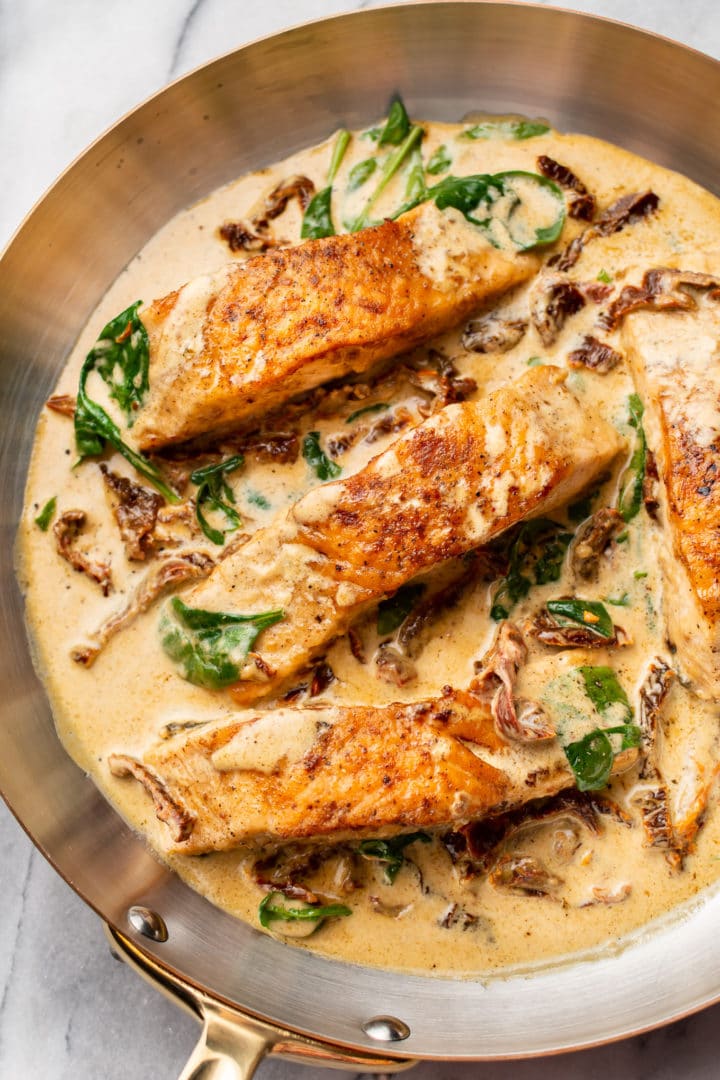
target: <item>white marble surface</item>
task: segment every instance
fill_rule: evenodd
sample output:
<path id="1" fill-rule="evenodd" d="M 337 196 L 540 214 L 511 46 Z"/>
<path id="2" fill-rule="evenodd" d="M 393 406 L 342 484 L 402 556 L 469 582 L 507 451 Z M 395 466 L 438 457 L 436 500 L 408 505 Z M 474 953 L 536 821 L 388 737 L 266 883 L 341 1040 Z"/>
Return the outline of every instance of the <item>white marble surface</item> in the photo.
<path id="1" fill-rule="evenodd" d="M 252 39 L 306 19 L 374 5 L 372 0 L 87 0 L 0 0 L 0 247 L 7 240 L 35 200 L 74 156 L 118 117 L 164 84 L 208 59 Z M 198 1034 L 194 1023 L 110 957 L 98 920 L 44 862 L 6 809 L 0 804 L 0 1077 L 24 1080 L 143 1080 L 176 1078 Z M 424 1064 L 412 1073 L 419 1080 L 552 1080 L 560 1070 L 568 1080 L 612 1077 L 616 1080 L 708 1080 L 717 1076 L 720 1006 L 651 1034 L 562 1058 L 499 1064 Z M 720 57 L 720 16 L 716 0 L 575 0 L 572 7 L 642 25 Z M 302 1080 L 318 1071 L 270 1060 L 259 1068 L 261 1080 Z"/>

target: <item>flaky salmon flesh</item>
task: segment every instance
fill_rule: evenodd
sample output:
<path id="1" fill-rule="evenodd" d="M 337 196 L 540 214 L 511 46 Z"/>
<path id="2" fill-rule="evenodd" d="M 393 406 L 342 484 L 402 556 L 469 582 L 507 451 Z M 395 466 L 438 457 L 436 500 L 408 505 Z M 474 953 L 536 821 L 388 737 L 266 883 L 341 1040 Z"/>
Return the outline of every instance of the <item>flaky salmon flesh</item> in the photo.
<path id="1" fill-rule="evenodd" d="M 623 338 L 638 389 L 645 406 L 645 424 L 649 446 L 656 457 L 661 481 L 660 506 L 664 537 L 663 566 L 664 581 L 663 602 L 670 640 L 676 649 L 675 662 L 696 693 L 708 698 L 720 697 L 720 299 L 699 298 L 696 309 L 685 311 L 640 311 L 628 316 L 623 327 Z"/>
<path id="2" fill-rule="evenodd" d="M 550 365 L 530 369 L 516 384 L 495 391 L 479 402 L 451 405 L 403 435 L 354 476 L 315 488 L 291 508 L 284 517 L 255 533 L 249 542 L 220 562 L 208 579 L 182 597 L 194 608 L 244 614 L 280 609 L 283 619 L 263 631 L 232 692 L 239 703 L 251 702 L 276 690 L 286 678 L 305 666 L 368 609 L 414 577 L 486 543 L 521 520 L 551 512 L 585 489 L 625 445 L 618 433 L 593 410 L 586 409 L 564 385 L 566 373 Z"/>
<path id="3" fill-rule="evenodd" d="M 528 279 L 538 268 L 538 256 L 526 253 L 504 253 L 493 246 L 455 210 L 440 211 L 431 201 L 392 221 L 351 234 L 341 234 L 262 254 L 199 278 L 149 305 L 141 314 L 150 344 L 149 392 L 135 419 L 133 434 L 140 447 L 148 451 L 248 424 L 291 398 L 335 378 L 367 370 L 376 363 L 427 341 L 460 322 L 488 299 Z"/>

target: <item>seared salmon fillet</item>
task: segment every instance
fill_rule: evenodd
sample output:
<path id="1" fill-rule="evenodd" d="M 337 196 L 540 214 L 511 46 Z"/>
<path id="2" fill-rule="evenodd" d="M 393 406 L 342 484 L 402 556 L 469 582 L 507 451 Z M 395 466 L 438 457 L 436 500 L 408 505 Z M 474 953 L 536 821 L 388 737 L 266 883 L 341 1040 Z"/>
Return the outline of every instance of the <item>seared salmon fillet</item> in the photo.
<path id="1" fill-rule="evenodd" d="M 538 268 L 536 255 L 500 252 L 455 210 L 440 211 L 429 202 L 397 219 L 356 233 L 333 236 L 266 253 L 197 279 L 148 306 L 141 314 L 150 342 L 149 392 L 135 419 L 133 433 L 142 450 L 154 449 L 246 424 L 296 395 L 350 372 L 363 372 L 377 362 L 419 345 L 458 323 L 489 298 L 529 278 Z"/>
<path id="2" fill-rule="evenodd" d="M 661 480 L 660 513 L 665 536 L 663 557 L 664 609 L 670 639 L 676 648 L 675 664 L 697 693 L 712 698 L 720 697 L 720 299 L 704 298 L 690 311 L 639 311 L 626 317 L 622 335 L 644 405 L 648 445 L 655 455 Z"/>
<path id="3" fill-rule="evenodd" d="M 279 609 L 284 617 L 263 631 L 255 650 L 241 669 L 233 694 L 239 702 L 250 702 L 278 688 L 282 681 L 305 665 L 365 611 L 412 578 L 489 541 L 522 519 L 550 512 L 584 489 L 612 460 L 624 444 L 615 430 L 596 413 L 586 410 L 564 385 L 565 372 L 545 365 L 530 370 L 514 385 L 499 389 L 480 402 L 451 405 L 400 437 L 356 475 L 315 488 L 291 508 L 284 518 L 259 531 L 242 547 L 220 563 L 207 579 L 183 597 L 191 608 L 244 614 Z"/>
<path id="4" fill-rule="evenodd" d="M 572 786 L 575 782 L 563 751 L 554 738 L 521 748 L 499 737 L 489 704 L 469 692 L 451 691 L 440 699 L 381 707 L 328 705 L 240 715 L 237 720 L 216 722 L 156 745 L 140 761 L 120 754 L 110 756 L 109 767 L 115 776 L 135 776 L 153 798 L 158 817 L 169 826 L 164 832 L 166 852 L 191 854 L 230 849 L 246 842 L 262 843 L 308 838 L 340 839 L 359 834 L 379 835 L 421 828 L 457 826 Z"/>

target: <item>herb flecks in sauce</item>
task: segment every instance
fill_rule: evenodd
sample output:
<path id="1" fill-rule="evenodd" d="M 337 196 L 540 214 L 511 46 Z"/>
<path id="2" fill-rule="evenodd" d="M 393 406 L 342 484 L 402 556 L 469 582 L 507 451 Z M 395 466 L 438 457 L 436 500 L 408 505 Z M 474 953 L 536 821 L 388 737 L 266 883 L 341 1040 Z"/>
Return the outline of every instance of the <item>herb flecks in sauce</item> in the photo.
<path id="1" fill-rule="evenodd" d="M 239 614 L 206 610 L 190 607 L 178 597 L 173 597 L 169 605 L 169 612 L 164 615 L 160 624 L 161 644 L 167 655 L 181 667 L 183 677 L 189 682 L 211 689 L 221 689 L 237 682 L 242 665 L 261 632 L 281 620 L 285 614 L 279 610 L 253 614 Z"/>
<path id="2" fill-rule="evenodd" d="M 56 511 L 57 501 L 57 497 L 53 496 L 45 503 L 38 515 L 34 518 L 34 522 L 43 532 L 47 531 Z"/>

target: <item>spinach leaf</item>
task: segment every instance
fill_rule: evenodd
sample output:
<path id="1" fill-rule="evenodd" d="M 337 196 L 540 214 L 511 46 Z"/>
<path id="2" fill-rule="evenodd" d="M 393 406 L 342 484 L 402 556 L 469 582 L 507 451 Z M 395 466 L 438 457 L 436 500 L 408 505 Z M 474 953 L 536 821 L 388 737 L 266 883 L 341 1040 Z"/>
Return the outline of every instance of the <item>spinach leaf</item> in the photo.
<path id="1" fill-rule="evenodd" d="M 401 625 L 425 590 L 425 584 L 409 584 L 400 587 L 394 595 L 378 604 L 377 630 L 379 635 L 384 636 L 393 633 Z"/>
<path id="2" fill-rule="evenodd" d="M 244 456 L 235 455 L 217 464 L 198 469 L 192 472 L 190 478 L 192 483 L 198 486 L 195 502 L 195 506 L 197 519 L 205 536 L 217 545 L 224 545 L 226 534 L 237 529 L 241 523 L 241 518 L 234 507 L 235 499 L 233 492 L 226 480 L 227 474 L 237 469 L 244 464 Z M 229 523 L 228 528 L 224 531 L 214 528 L 208 521 L 204 513 L 204 506 L 211 510 L 221 512 Z"/>
<path id="3" fill-rule="evenodd" d="M 178 495 L 165 483 L 158 468 L 150 461 L 123 441 L 117 426 L 104 409 L 87 395 L 86 386 L 87 379 L 95 366 L 95 357 L 92 350 L 86 358 L 81 369 L 74 418 L 76 446 L 80 455 L 78 465 L 87 458 L 97 456 L 103 453 L 106 443 L 118 452 L 143 476 L 158 490 L 169 503 L 177 504 L 181 501 Z"/>
<path id="4" fill-rule="evenodd" d="M 448 170 L 451 164 L 451 159 L 448 153 L 447 148 L 444 144 L 437 148 L 431 156 L 428 162 L 426 171 L 431 175 L 437 175 Z"/>
<path id="5" fill-rule="evenodd" d="M 88 355 L 88 360 L 92 359 L 92 365 L 99 373 L 108 387 L 111 397 L 123 408 L 129 428 L 133 425 L 135 411 L 140 405 L 149 388 L 148 372 L 149 368 L 149 339 L 144 325 L 137 314 L 141 301 L 137 301 L 113 319 L 103 328 L 98 339 Z"/>
<path id="6" fill-rule="evenodd" d="M 629 464 L 621 477 L 617 508 L 625 522 L 629 522 L 638 514 L 642 505 L 644 480 L 647 456 L 647 445 L 642 421 L 644 410 L 643 404 L 638 394 L 634 393 L 628 398 L 629 414 L 629 423 L 636 431 L 635 447 Z"/>
<path id="7" fill-rule="evenodd" d="M 525 140 L 545 133 L 550 130 L 549 125 L 540 121 L 518 120 L 497 120 L 480 122 L 462 132 L 461 137 L 473 140 L 499 138 L 511 138 L 519 140 Z"/>
<path id="8" fill-rule="evenodd" d="M 640 727 L 631 723 L 604 729 L 596 729 L 580 740 L 566 745 L 564 750 L 580 791 L 589 791 L 598 790 L 606 786 L 610 778 L 616 753 L 609 736 L 614 735 L 621 736 L 619 752 L 640 745 L 641 737 Z"/>
<path id="9" fill-rule="evenodd" d="M 46 532 L 55 514 L 57 502 L 57 497 L 53 495 L 45 504 L 36 518 L 35 516 L 34 523 L 44 532 Z"/>
<path id="10" fill-rule="evenodd" d="M 548 601 L 546 606 L 549 613 L 556 617 L 560 624 L 574 623 L 579 625 L 603 638 L 611 638 L 614 633 L 614 627 L 610 616 L 603 604 L 597 601 L 591 601 L 573 598 L 553 600 Z"/>
<path id="11" fill-rule="evenodd" d="M 496 622 L 506 619 L 517 602 L 526 596 L 533 584 L 544 584 L 559 580 L 566 551 L 572 537 L 562 526 L 548 519 L 540 518 L 522 524 L 510 548 L 508 574 L 500 582 L 493 594 L 490 615 Z"/>
<path id="12" fill-rule="evenodd" d="M 338 134 L 328 172 L 328 184 L 313 196 L 304 213 L 301 231 L 301 239 L 317 239 L 336 235 L 331 210 L 333 183 L 338 170 L 346 152 L 351 138 L 351 133 L 343 129 Z"/>
<path id="13" fill-rule="evenodd" d="M 561 189 L 551 180 L 538 174 L 517 170 L 494 174 L 478 174 L 462 177 L 448 176 L 426 190 L 424 194 L 406 203 L 392 216 L 396 218 L 425 201 L 433 200 L 440 211 L 452 207 L 460 211 L 468 221 L 484 230 L 489 241 L 495 246 L 500 246 L 494 232 L 495 228 L 502 229 L 519 251 L 526 251 L 555 242 L 561 233 L 566 217 L 565 203 Z M 555 217 L 548 225 L 533 229 L 532 234 L 518 226 L 519 211 L 524 205 L 523 186 L 528 184 L 541 188 L 551 194 L 556 207 Z M 483 218 L 476 216 L 477 211 L 484 212 Z"/>
<path id="14" fill-rule="evenodd" d="M 321 448 L 319 443 L 320 435 L 319 431 L 311 431 L 305 436 L 302 446 L 302 453 L 303 457 L 310 467 L 313 468 L 318 478 L 322 481 L 336 478 L 341 474 L 342 468 L 335 462 L 330 459 Z"/>
<path id="15" fill-rule="evenodd" d="M 421 154 L 417 145 L 413 151 L 404 197 L 405 201 L 417 201 L 423 198 L 427 190 L 427 186 L 425 180 L 425 170 Z"/>
<path id="16" fill-rule="evenodd" d="M 389 407 L 389 403 L 379 402 L 377 403 L 369 404 L 355 411 L 348 416 L 345 422 L 349 423 L 353 422 L 360 417 L 367 414 L 375 413 L 387 410 Z"/>
<path id="17" fill-rule="evenodd" d="M 338 133 L 328 171 L 328 183 L 332 185 L 342 162 L 352 137 L 350 132 L 345 129 L 341 129 Z"/>
<path id="18" fill-rule="evenodd" d="M 380 196 L 403 163 L 423 137 L 423 128 L 417 125 L 412 127 L 403 141 L 387 158 L 382 167 L 378 182 L 373 193 L 368 199 L 359 216 L 349 224 L 349 230 L 355 232 L 371 225 L 370 213 Z M 401 209 L 394 217 L 398 216 L 404 210 Z"/>
<path id="19" fill-rule="evenodd" d="M 348 178 L 348 191 L 353 192 L 363 185 L 373 174 L 377 167 L 377 160 L 371 157 L 357 163 L 350 171 Z"/>
<path id="20" fill-rule="evenodd" d="M 310 905 L 305 907 L 289 908 L 274 901 L 275 894 L 270 892 L 259 905 L 258 916 L 261 926 L 267 928 L 272 921 L 279 920 L 294 921 L 321 920 L 325 918 L 348 916 L 352 914 L 351 909 L 341 904 L 334 904 L 322 906 Z"/>
<path id="21" fill-rule="evenodd" d="M 411 128 L 410 120 L 402 100 L 398 97 L 393 102 L 389 111 L 387 119 L 379 138 L 379 145 L 400 145 L 408 134 Z"/>
<path id="22" fill-rule="evenodd" d="M 313 196 L 304 213 L 301 231 L 301 239 L 317 239 L 335 235 L 335 229 L 331 214 L 332 185 L 328 185 Z"/>
<path id="23" fill-rule="evenodd" d="M 579 671 L 584 683 L 585 692 L 597 710 L 604 715 L 615 706 L 620 706 L 624 721 L 629 723 L 633 718 L 633 712 L 626 694 L 618 679 L 615 671 L 611 667 L 603 666 L 580 666 Z"/>
<path id="24" fill-rule="evenodd" d="M 160 624 L 161 644 L 168 656 L 182 667 L 183 677 L 190 682 L 211 689 L 220 689 L 238 681 L 242 664 L 261 632 L 284 618 L 284 611 L 278 610 L 248 615 L 205 610 L 188 606 L 178 597 L 173 597 L 170 603 L 171 612 L 163 616 Z"/>
<path id="25" fill-rule="evenodd" d="M 417 841 L 429 843 L 432 837 L 422 832 L 416 832 L 384 840 L 380 839 L 371 839 L 363 841 L 359 844 L 358 851 L 366 859 L 379 862 L 383 865 L 384 876 L 387 884 L 393 884 L 395 879 L 405 860 L 404 855 L 405 848 Z"/>

